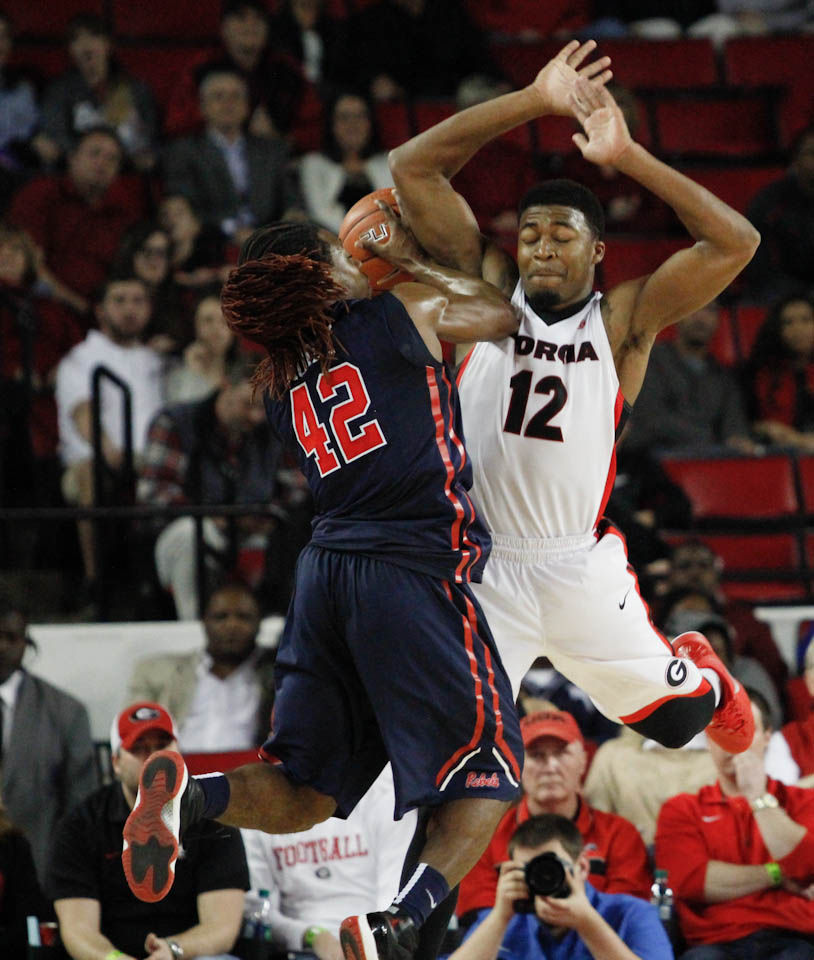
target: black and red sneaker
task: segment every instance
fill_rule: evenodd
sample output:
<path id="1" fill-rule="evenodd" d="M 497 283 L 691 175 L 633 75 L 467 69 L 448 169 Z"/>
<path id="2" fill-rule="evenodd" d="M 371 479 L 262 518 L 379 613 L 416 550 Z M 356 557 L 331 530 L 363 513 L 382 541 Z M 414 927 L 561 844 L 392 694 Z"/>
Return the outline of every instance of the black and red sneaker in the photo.
<path id="1" fill-rule="evenodd" d="M 418 943 L 418 931 L 411 918 L 401 913 L 376 912 L 365 915 L 347 917 L 342 923 L 340 929 L 340 940 L 346 960 L 411 960 Z"/>
<path id="2" fill-rule="evenodd" d="M 700 633 L 692 631 L 680 635 L 673 640 L 673 647 L 676 655 L 693 661 L 699 669 L 710 668 L 718 674 L 721 682 L 721 699 L 705 731 L 708 737 L 722 749 L 733 754 L 744 752 L 752 745 L 755 729 L 751 703 L 745 689 L 731 674 L 712 648 L 708 640 Z"/>
<path id="3" fill-rule="evenodd" d="M 125 876 L 131 890 L 137 898 L 145 902 L 157 902 L 166 896 L 174 882 L 175 864 L 179 851 L 181 829 L 189 819 L 199 819 L 198 815 L 190 818 L 190 807 L 194 800 L 202 807 L 202 797 L 192 795 L 202 793 L 195 780 L 191 780 L 181 754 L 170 750 L 162 750 L 151 755 L 145 763 L 141 775 L 139 789 L 133 809 L 124 826 L 122 860 Z"/>

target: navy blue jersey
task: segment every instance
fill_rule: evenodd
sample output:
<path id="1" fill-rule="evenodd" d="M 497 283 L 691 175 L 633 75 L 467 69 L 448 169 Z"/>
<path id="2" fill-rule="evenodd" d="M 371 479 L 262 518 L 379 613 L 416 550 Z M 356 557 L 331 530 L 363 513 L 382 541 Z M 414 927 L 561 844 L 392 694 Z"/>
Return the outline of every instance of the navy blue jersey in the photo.
<path id="1" fill-rule="evenodd" d="M 355 300 L 337 305 L 333 329 L 337 354 L 327 375 L 314 362 L 279 401 L 266 397 L 267 418 L 280 437 L 295 450 L 314 497 L 316 513 L 311 542 L 327 548 L 373 555 L 415 570 L 459 582 L 479 581 L 491 545 L 487 531 L 475 514 L 469 494 L 473 473 L 465 450 L 457 389 L 448 368 L 431 354 L 400 301 L 387 292 L 373 300 Z"/>

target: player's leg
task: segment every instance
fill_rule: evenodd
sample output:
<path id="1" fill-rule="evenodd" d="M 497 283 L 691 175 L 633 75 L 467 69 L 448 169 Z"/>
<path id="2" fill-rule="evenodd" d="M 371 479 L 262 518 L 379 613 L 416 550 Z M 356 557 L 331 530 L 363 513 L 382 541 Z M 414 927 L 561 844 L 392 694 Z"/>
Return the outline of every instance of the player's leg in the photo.
<path id="1" fill-rule="evenodd" d="M 418 863 L 387 912 L 351 918 L 343 925 L 345 956 L 365 959 L 397 953 L 399 948 L 415 949 L 415 932 L 479 858 L 509 802 L 516 797 L 522 750 L 511 689 L 483 615 L 468 587 L 457 586 L 370 560 L 369 578 L 381 587 L 378 600 L 359 577 L 360 591 L 349 614 L 348 635 L 394 771 L 397 816 L 413 806 L 433 807 L 427 826 L 427 840 L 417 857 Z M 387 633 L 386 645 L 375 639 Z M 369 631 L 359 629 L 363 621 Z"/>
<path id="2" fill-rule="evenodd" d="M 753 736 L 753 720 L 747 696 L 700 634 L 685 634 L 671 644 L 651 623 L 648 609 L 639 593 L 635 573 L 628 564 L 623 536 L 611 525 L 602 525 L 597 543 L 571 562 L 555 561 L 540 575 L 542 590 L 556 572 L 558 605 L 552 605 L 549 617 L 550 632 L 547 652 L 554 666 L 591 696 L 598 708 L 609 718 L 625 724 L 668 747 L 681 746 L 702 730 L 731 753 L 747 749 Z"/>
<path id="3" fill-rule="evenodd" d="M 167 750 L 152 756 L 144 766 L 137 801 L 125 825 L 123 863 L 128 883 L 137 897 L 150 902 L 164 898 L 172 883 L 180 836 L 188 823 L 203 819 L 217 819 L 228 824 L 279 833 L 303 830 L 333 814 L 339 800 L 343 802 L 345 815 L 365 792 L 387 761 L 372 711 L 341 635 L 337 632 L 332 615 L 332 572 L 322 550 L 305 548 L 298 564 L 297 584 L 275 664 L 276 693 L 271 737 L 260 753 L 268 763 L 248 765 L 230 773 L 189 778 L 181 755 Z M 374 731 L 375 736 L 365 739 L 366 730 Z"/>

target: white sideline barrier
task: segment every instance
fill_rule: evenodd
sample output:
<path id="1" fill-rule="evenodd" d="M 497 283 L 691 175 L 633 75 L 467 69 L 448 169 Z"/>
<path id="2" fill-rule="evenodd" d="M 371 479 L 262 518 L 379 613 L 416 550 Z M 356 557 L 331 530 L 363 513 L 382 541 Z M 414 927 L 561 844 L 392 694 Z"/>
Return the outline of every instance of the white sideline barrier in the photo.
<path id="1" fill-rule="evenodd" d="M 755 617 L 769 626 L 776 644 L 781 655 L 787 664 L 792 676 L 797 674 L 797 653 L 798 631 L 801 622 L 807 620 L 814 620 L 814 605 L 798 605 L 797 606 L 755 607 L 753 611 Z"/>
<path id="2" fill-rule="evenodd" d="M 23 664 L 30 671 L 71 694 L 84 703 L 89 713 L 93 740 L 107 740 L 114 715 L 125 705 L 124 698 L 135 661 L 154 655 L 186 652 L 203 648 L 206 641 L 199 621 L 168 621 L 164 622 L 85 624 L 31 624 L 28 631 L 39 648 L 38 652 L 28 650 Z M 263 619 L 258 641 L 261 646 L 275 646 L 283 625 L 283 617 L 277 616 Z"/>

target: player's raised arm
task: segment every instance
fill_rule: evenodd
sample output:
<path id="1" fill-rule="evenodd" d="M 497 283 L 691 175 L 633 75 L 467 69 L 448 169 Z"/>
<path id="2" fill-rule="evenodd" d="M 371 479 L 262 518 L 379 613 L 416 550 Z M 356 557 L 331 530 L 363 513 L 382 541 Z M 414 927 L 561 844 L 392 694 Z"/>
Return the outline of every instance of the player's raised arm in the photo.
<path id="1" fill-rule="evenodd" d="M 627 337 L 638 338 L 649 345 L 660 330 L 706 305 L 730 284 L 751 259 L 761 238 L 748 220 L 703 187 L 659 160 L 631 138 L 620 109 L 608 90 L 579 80 L 572 95 L 573 109 L 585 132 L 574 135 L 574 140 L 586 159 L 598 164 L 609 164 L 641 184 L 672 207 L 695 241 L 694 245 L 673 255 L 651 275 L 624 283 L 607 294 L 612 314 L 616 312 Z"/>
<path id="2" fill-rule="evenodd" d="M 596 46 L 593 40 L 583 44 L 572 40 L 545 66 L 530 86 L 461 111 L 390 152 L 390 164 L 403 213 L 422 246 L 437 260 L 472 274 L 485 276 L 509 292 L 516 279 L 516 270 L 503 264 L 504 257 L 497 256 L 494 250 L 484 258 L 486 246 L 475 219 L 465 200 L 451 188 L 450 180 L 484 144 L 512 128 L 546 114 L 572 115 L 570 95 L 578 78 L 601 86 L 610 79 L 609 58 L 585 62 Z"/>
<path id="3" fill-rule="evenodd" d="M 388 218 L 387 239 L 360 241 L 365 248 L 410 273 L 416 282 L 399 284 L 391 291 L 404 305 L 422 336 L 435 353 L 438 349 L 437 338 L 457 343 L 503 339 L 517 330 L 519 318 L 507 297 L 496 287 L 489 282 L 435 262 L 419 246 L 414 237 L 391 208 L 380 199 L 376 203 Z"/>

